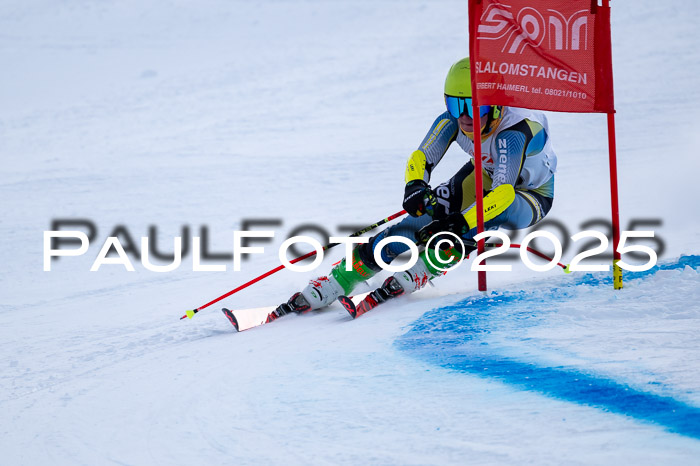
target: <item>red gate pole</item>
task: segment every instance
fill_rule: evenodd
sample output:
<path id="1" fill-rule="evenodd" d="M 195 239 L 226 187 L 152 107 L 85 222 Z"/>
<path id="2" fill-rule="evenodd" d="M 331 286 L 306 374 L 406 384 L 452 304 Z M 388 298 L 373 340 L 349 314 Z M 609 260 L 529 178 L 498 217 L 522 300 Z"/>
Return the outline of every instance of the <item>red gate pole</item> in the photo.
<path id="1" fill-rule="evenodd" d="M 609 158 L 611 199 L 611 209 L 613 237 L 613 285 L 616 290 L 622 289 L 623 285 L 623 280 L 622 271 L 618 264 L 622 256 L 618 251 L 620 236 L 619 205 L 618 188 L 617 162 L 616 157 L 616 138 L 614 110 L 607 112 Z M 613 87 L 612 66 L 612 55 L 611 44 L 609 43 L 606 60 L 610 68 L 611 92 Z M 610 0 L 604 0 L 602 5 L 606 11 L 606 15 L 609 15 L 610 7 Z M 609 16 L 608 18 L 608 30 L 606 31 L 607 39 L 611 43 L 611 32 L 609 28 Z"/>
<path id="2" fill-rule="evenodd" d="M 472 106 L 473 136 L 475 167 L 474 171 L 475 181 L 475 192 L 477 216 L 477 234 L 484 231 L 483 192 L 483 179 L 481 136 L 481 120 L 477 96 L 476 62 L 478 58 L 476 42 L 472 37 L 469 41 Z M 468 18 L 470 35 L 476 31 L 476 19 L 474 10 L 475 4 L 473 0 L 468 1 Z M 487 292 L 486 271 L 478 271 L 478 291 Z M 483 239 L 477 242 L 477 257 L 483 255 L 485 248 L 485 242 Z M 481 263 L 485 266 L 485 260 Z"/>
<path id="3" fill-rule="evenodd" d="M 623 283 L 622 271 L 617 262 L 622 258 L 618 248 L 620 237 L 619 206 L 616 152 L 615 126 L 614 113 L 607 113 L 609 155 L 610 177 L 612 217 L 613 243 L 613 283 L 614 289 L 622 289 Z"/>
<path id="4" fill-rule="evenodd" d="M 476 83 L 473 78 L 475 74 L 472 69 L 472 102 L 473 106 L 472 111 L 473 118 L 474 151 L 475 167 L 474 171 L 477 218 L 477 233 L 484 232 L 483 190 L 482 169 L 481 125 L 481 118 L 475 90 L 476 90 Z M 487 291 L 486 272 L 481 269 L 478 273 L 478 289 L 483 292 Z M 477 256 L 484 254 L 484 247 L 485 239 L 480 239 L 477 244 Z M 482 261 L 482 265 L 485 265 L 485 261 Z"/>

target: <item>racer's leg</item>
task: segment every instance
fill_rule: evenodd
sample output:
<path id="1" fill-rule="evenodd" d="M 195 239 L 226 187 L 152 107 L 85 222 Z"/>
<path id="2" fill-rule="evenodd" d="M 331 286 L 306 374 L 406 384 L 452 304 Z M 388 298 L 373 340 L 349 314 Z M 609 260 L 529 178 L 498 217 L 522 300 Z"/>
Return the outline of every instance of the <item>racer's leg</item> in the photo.
<path id="1" fill-rule="evenodd" d="M 303 291 L 292 296 L 288 304 L 292 310 L 303 307 L 315 309 L 329 305 L 341 295 L 351 295 L 356 286 L 374 276 L 381 268 L 374 259 L 374 252 L 381 240 L 390 236 L 401 236 L 416 242 L 415 233 L 432 221 L 432 217 L 424 215 L 420 217 L 408 217 L 371 238 L 369 242 L 358 246 L 353 251 L 351 259 L 352 265 L 350 272 L 346 270 L 346 258 L 334 266 L 329 275 L 312 280 Z M 435 191 L 438 198 L 438 206 L 435 217 L 444 216 L 461 210 L 474 202 L 473 166 L 470 162 L 461 168 L 451 179 L 437 187 Z M 432 265 L 437 263 L 437 255 L 444 261 L 452 257 L 460 258 L 462 253 L 453 249 L 446 251 L 421 251 L 418 263 L 408 270 L 394 275 L 407 291 L 413 291 L 422 287 L 432 278 L 444 273 Z M 391 263 L 395 258 L 409 249 L 407 245 L 397 242 L 391 242 L 382 247 L 380 254 L 384 262 Z M 490 179 L 484 174 L 484 186 L 487 190 L 491 185 Z"/>
<path id="2" fill-rule="evenodd" d="M 400 287 L 402 291 L 391 295 L 415 291 L 426 285 L 429 280 L 444 274 L 440 266 L 448 261 L 457 261 L 472 251 L 472 247 L 465 245 L 465 250 L 454 248 L 443 250 L 426 250 L 422 251 L 416 264 L 404 272 L 396 272 L 393 276 L 394 283 L 389 278 L 385 283 L 383 288 L 396 289 Z M 441 218 L 461 211 L 474 203 L 475 195 L 474 166 L 470 161 L 462 167 L 451 179 L 435 188 L 434 192 L 439 200 L 435 213 L 435 218 Z M 374 238 L 372 242 L 372 248 L 376 247 L 379 241 L 386 236 L 399 235 L 407 237 L 415 241 L 415 233 L 421 228 L 429 223 L 433 218 L 422 216 L 417 218 L 408 218 Z M 381 249 L 381 258 L 388 263 L 400 254 L 408 250 L 408 246 L 402 243 L 390 243 Z M 490 189 L 491 181 L 487 174 L 483 171 L 482 178 L 484 189 Z"/>

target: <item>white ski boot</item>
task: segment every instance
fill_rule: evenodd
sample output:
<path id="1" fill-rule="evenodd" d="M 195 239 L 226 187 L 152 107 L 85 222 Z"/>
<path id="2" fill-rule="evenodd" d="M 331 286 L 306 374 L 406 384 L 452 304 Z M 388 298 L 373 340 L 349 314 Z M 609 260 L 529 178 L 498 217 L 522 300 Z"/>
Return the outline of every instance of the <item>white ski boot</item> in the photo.
<path id="1" fill-rule="evenodd" d="M 340 296 L 344 294 L 344 289 L 333 275 L 321 277 L 311 280 L 307 286 L 300 292 L 312 309 L 318 309 L 329 305 L 335 301 Z"/>
<path id="2" fill-rule="evenodd" d="M 411 293 L 424 287 L 433 276 L 427 267 L 422 257 L 412 267 L 405 271 L 395 273 L 393 277 L 403 290 L 406 293 Z"/>

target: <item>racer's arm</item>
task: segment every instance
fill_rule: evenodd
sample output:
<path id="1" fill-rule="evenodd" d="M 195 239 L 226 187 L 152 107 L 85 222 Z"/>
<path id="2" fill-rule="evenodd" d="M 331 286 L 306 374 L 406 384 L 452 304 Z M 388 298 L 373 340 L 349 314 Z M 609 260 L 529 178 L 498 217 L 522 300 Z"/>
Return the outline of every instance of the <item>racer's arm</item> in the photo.
<path id="1" fill-rule="evenodd" d="M 458 128 L 457 121 L 446 111 L 436 119 L 419 148 L 411 154 L 406 167 L 405 179 L 406 185 L 404 195 L 403 208 L 412 216 L 418 217 L 426 213 L 432 216 L 437 203 L 437 199 L 428 185 L 432 171 L 442 158 L 450 145 L 456 139 Z"/>
<path id="2" fill-rule="evenodd" d="M 431 173 L 434 168 L 440 161 L 452 142 L 456 139 L 458 130 L 457 120 L 450 116 L 449 112 L 445 112 L 436 119 L 417 150 L 412 153 L 406 166 L 405 181 L 407 183 L 414 180 L 422 180 L 427 183 L 429 182 Z"/>

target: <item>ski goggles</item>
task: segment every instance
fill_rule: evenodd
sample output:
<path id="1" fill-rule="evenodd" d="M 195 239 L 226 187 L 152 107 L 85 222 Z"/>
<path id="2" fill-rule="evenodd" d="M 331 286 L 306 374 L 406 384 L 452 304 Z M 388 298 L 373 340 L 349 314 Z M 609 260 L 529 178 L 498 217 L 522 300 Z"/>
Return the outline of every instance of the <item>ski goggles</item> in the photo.
<path id="1" fill-rule="evenodd" d="M 473 113 L 472 98 L 457 97 L 445 95 L 445 100 L 448 111 L 455 119 L 466 113 L 471 118 L 473 118 Z M 480 118 L 488 114 L 492 106 L 480 106 Z"/>

